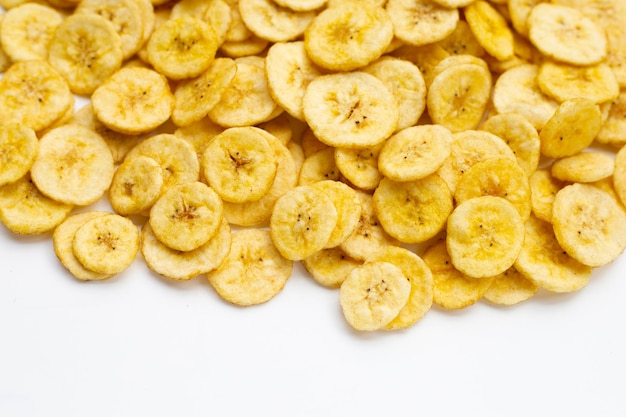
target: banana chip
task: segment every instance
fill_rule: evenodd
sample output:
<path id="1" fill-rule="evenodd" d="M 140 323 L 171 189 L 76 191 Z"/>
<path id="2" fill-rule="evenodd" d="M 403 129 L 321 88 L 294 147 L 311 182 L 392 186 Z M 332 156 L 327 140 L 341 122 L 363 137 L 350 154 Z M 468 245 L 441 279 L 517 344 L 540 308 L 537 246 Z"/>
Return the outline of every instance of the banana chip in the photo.
<path id="1" fill-rule="evenodd" d="M 378 167 L 378 160 L 380 152 L 385 142 L 371 147 L 354 149 L 350 148 L 334 148 L 334 159 L 337 167 L 342 175 L 353 185 L 363 190 L 373 190 L 377 187 L 383 176 Z"/>
<path id="2" fill-rule="evenodd" d="M 157 161 L 147 156 L 140 155 L 132 158 L 126 159 L 120 164 L 113 177 L 111 185 L 109 189 L 109 198 L 111 205 L 115 212 L 121 215 L 142 214 L 147 213 L 152 206 L 156 201 L 160 197 L 163 185 L 163 169 Z"/>
<path id="3" fill-rule="evenodd" d="M 538 85 L 543 93 L 560 102 L 576 98 L 585 98 L 597 104 L 614 100 L 619 95 L 619 86 L 613 72 L 609 66 L 604 63 L 587 66 L 577 66 L 547 60 L 540 65 L 537 77 Z"/>
<path id="4" fill-rule="evenodd" d="M 271 0 L 239 0 L 239 10 L 243 21 L 248 28 L 258 37 L 273 42 L 283 42 L 293 40 L 303 35 L 305 30 L 315 16 L 315 12 L 311 10 L 296 11 L 292 9 L 284 7 Z"/>
<path id="5" fill-rule="evenodd" d="M 599 181 L 611 177 L 614 171 L 614 158 L 606 153 L 595 151 L 584 152 L 557 160 L 552 165 L 551 170 L 552 176 L 561 181 L 568 182 L 589 183 Z"/>
<path id="6" fill-rule="evenodd" d="M 386 5 L 386 9 L 393 23 L 394 35 L 399 39 L 408 44 L 419 46 L 433 43 L 444 39 L 453 32 L 459 20 L 459 9 L 440 5 L 439 3 L 432 0 L 389 0 Z"/>
<path id="7" fill-rule="evenodd" d="M 302 264 L 313 279 L 321 285 L 330 288 L 339 288 L 343 282 L 355 268 L 363 264 L 363 262 L 354 259 L 349 256 L 339 247 L 334 247 L 321 250 L 302 260 Z"/>
<path id="8" fill-rule="evenodd" d="M 329 147 L 321 150 L 305 158 L 299 172 L 298 185 L 311 185 L 319 181 L 332 180 L 341 180 L 341 173 L 336 164 L 335 159 L 335 149 Z"/>
<path id="9" fill-rule="evenodd" d="M 532 213 L 538 218 L 549 223 L 552 221 L 552 208 L 554 199 L 558 191 L 566 185 L 564 183 L 553 177 L 549 169 L 539 169 L 533 173 L 529 179 L 529 184 L 531 192 L 531 201 Z"/>
<path id="10" fill-rule="evenodd" d="M 473 2 L 464 8 L 464 15 L 471 30 L 479 44 L 492 56 L 498 60 L 502 61 L 512 58 L 514 54 L 514 43 L 513 34 L 504 17 L 488 1 L 478 0 Z"/>
<path id="11" fill-rule="evenodd" d="M 612 181 L 615 191 L 623 205 L 626 204 L 626 148 L 622 147 L 617 153 L 615 157 L 614 164 L 614 171 Z"/>
<path id="12" fill-rule="evenodd" d="M 16 124 L 0 126 L 0 186 L 18 181 L 28 173 L 38 154 L 39 150 L 39 141 L 34 131 L 28 127 Z"/>
<path id="13" fill-rule="evenodd" d="M 312 186 L 328 195 L 333 203 L 337 212 L 337 221 L 328 241 L 326 244 L 326 248 L 336 247 L 346 240 L 354 231 L 359 221 L 361 213 L 361 205 L 356 191 L 349 186 L 339 181 L 327 180 L 312 183 Z"/>
<path id="14" fill-rule="evenodd" d="M 484 293 L 483 297 L 490 302 L 494 304 L 507 306 L 517 304 L 527 300 L 536 294 L 539 288 L 535 283 L 527 278 L 513 267 L 495 277 L 488 290 Z"/>
<path id="15" fill-rule="evenodd" d="M 603 144 L 608 144 L 617 147 L 621 147 L 626 144 L 626 91 L 622 91 L 616 99 L 612 103 L 610 107 L 608 117 L 602 126 L 596 137 L 596 142 Z"/>

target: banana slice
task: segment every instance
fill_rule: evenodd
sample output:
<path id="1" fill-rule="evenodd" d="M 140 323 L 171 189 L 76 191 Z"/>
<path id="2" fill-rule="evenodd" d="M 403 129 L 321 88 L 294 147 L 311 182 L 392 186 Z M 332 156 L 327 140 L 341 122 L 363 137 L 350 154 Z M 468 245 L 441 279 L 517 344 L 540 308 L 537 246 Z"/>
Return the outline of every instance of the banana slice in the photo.
<path id="1" fill-rule="evenodd" d="M 531 193 L 531 201 L 532 213 L 538 218 L 549 223 L 552 223 L 552 208 L 554 199 L 558 191 L 566 185 L 564 183 L 553 177 L 549 169 L 539 169 L 529 177 L 529 182 Z"/>
<path id="2" fill-rule="evenodd" d="M 226 57 L 237 58 L 257 55 L 263 53 L 269 45 L 269 41 L 252 35 L 250 37 L 244 40 L 231 42 L 227 41 L 223 42 L 220 46 L 220 50 Z"/>
<path id="3" fill-rule="evenodd" d="M 514 42 L 513 33 L 504 17 L 500 14 L 496 8 L 486 1 L 478 0 L 464 8 L 464 15 L 471 30 L 478 42 L 485 50 L 489 54 L 500 61 L 511 59 L 514 55 Z"/>
<path id="4" fill-rule="evenodd" d="M 399 130 L 412 126 L 416 124 L 424 111 L 426 106 L 426 85 L 423 77 L 418 67 L 411 62 L 388 56 L 384 56 L 363 69 L 363 71 L 373 75 L 382 81 L 396 99 L 399 112 L 398 124 L 396 129 Z"/>
<path id="5" fill-rule="evenodd" d="M 270 233 L 275 246 L 284 257 L 294 261 L 301 260 L 326 247 L 337 222 L 338 215 L 334 204 L 329 195 L 318 189 L 310 186 L 298 186 L 279 198 L 275 205 L 270 221 Z"/>
<path id="6" fill-rule="evenodd" d="M 304 36 L 305 47 L 308 55 L 316 64 L 324 68 L 335 71 L 350 71 L 363 67 L 379 58 L 386 51 L 394 36 L 394 28 L 391 17 L 382 7 L 358 2 L 342 2 L 342 3 L 326 8 L 315 17 L 306 29 Z"/>
<path id="7" fill-rule="evenodd" d="M 441 307 L 450 310 L 456 310 L 465 308 L 474 304 L 481 299 L 494 281 L 494 277 L 486 278 L 472 278 L 464 274 L 453 266 L 450 256 L 446 247 L 446 240 L 442 238 L 434 242 L 426 248 L 422 256 L 423 260 L 431 271 L 433 278 L 433 302 Z"/>
<path id="8" fill-rule="evenodd" d="M 75 13 L 97 14 L 112 22 L 118 33 L 121 39 L 123 56 L 124 60 L 128 59 L 138 51 L 142 47 L 144 40 L 144 17 L 143 9 L 137 0 L 82 0 L 75 9 Z"/>
<path id="9" fill-rule="evenodd" d="M 607 39 L 604 31 L 578 9 L 570 7 L 547 3 L 541 3 L 534 6 L 528 17 L 528 33 L 529 39 L 534 46 L 545 55 L 559 61 L 576 65 L 590 65 L 600 63 L 607 56 Z"/>
<path id="10" fill-rule="evenodd" d="M 609 66 L 604 63 L 587 66 L 577 66 L 551 61 L 546 61 L 541 64 L 537 77 L 538 84 L 542 92 L 547 95 L 560 102 L 575 98 L 585 98 L 597 104 L 612 101 L 619 95 L 619 86 L 613 72 Z"/>
<path id="11" fill-rule="evenodd" d="M 50 43 L 49 54 L 49 62 L 67 81 L 72 92 L 79 95 L 89 95 L 114 73 L 120 69 L 123 57 L 121 40 L 112 23 L 99 15 L 85 14 L 77 14 L 67 17 L 58 27 Z"/>
<path id="12" fill-rule="evenodd" d="M 503 139 L 514 153 L 518 164 L 524 171 L 527 177 L 530 177 L 536 170 L 539 164 L 540 156 L 540 141 L 538 132 L 530 122 L 522 115 L 515 113 L 507 113 L 503 114 L 497 114 L 489 118 L 481 125 L 481 129 L 491 133 Z"/>
<path id="13" fill-rule="evenodd" d="M 451 56 L 452 54 L 437 42 L 420 46 L 409 45 L 405 44 L 390 54 L 397 58 L 409 61 L 415 63 L 418 67 L 423 76 L 427 88 L 429 88 L 433 78 L 434 78 L 433 69 L 443 60 Z"/>
<path id="14" fill-rule="evenodd" d="M 596 137 L 596 141 L 601 144 L 608 144 L 620 148 L 626 143 L 626 91 L 622 91 L 616 99 L 612 103 L 610 107 L 608 117 L 602 126 Z"/>
<path id="15" fill-rule="evenodd" d="M 540 130 L 547 121 L 555 112 L 559 104 L 554 100 L 543 94 L 537 82 L 538 66 L 533 64 L 527 64 L 514 67 L 501 74 L 495 82 L 492 100 L 494 108 L 497 113 L 518 113 L 527 118 L 537 130 Z"/>
<path id="16" fill-rule="evenodd" d="M 258 37 L 273 42 L 285 42 L 301 37 L 307 27 L 317 14 L 312 10 L 298 11 L 282 6 L 271 0 L 239 0 L 239 10 L 242 19 L 246 26 Z"/>
<path id="17" fill-rule="evenodd" d="M 184 16 L 194 16 L 201 19 L 209 24 L 216 36 L 218 45 L 224 43 L 231 26 L 233 20 L 229 4 L 223 0 L 213 0 L 209 1 L 201 0 L 182 0 L 173 5 L 171 11 L 170 18 L 175 19 Z"/>
<path id="18" fill-rule="evenodd" d="M 215 57 L 218 47 L 218 39 L 210 25 L 199 18 L 191 16 L 183 16 L 174 19 L 170 19 L 155 30 L 147 44 L 147 52 L 149 61 L 157 71 L 171 79 L 177 80 L 196 77 L 205 72 Z"/>
<path id="19" fill-rule="evenodd" d="M 479 278 L 493 277 L 504 272 L 512 266 L 520 251 L 524 240 L 524 222 L 513 204 L 503 198 L 492 196 L 483 196 L 468 200 L 458 205 L 448 217 L 446 243 L 453 265 L 462 272 L 470 277 Z"/>
<path id="20" fill-rule="evenodd" d="M 447 219 L 453 209 L 453 199 L 446 182 L 435 174 L 415 181 L 401 182 L 396 182 L 386 178 L 382 180 L 373 195 L 373 202 L 375 213 L 385 231 L 393 237 L 404 243 L 421 243 L 435 236 L 445 227 Z"/>
<path id="21" fill-rule="evenodd" d="M 554 200 L 552 221 L 556 238 L 565 251 L 573 258 L 586 265 L 593 267 L 597 267 L 608 264 L 617 258 L 626 248 L 626 213 L 611 195 L 589 184 L 573 184 L 565 187 L 558 192 Z"/>
<path id="22" fill-rule="evenodd" d="M 51 231 L 65 219 L 73 208 L 73 204 L 66 204 L 51 199 L 42 194 L 31 180 L 31 174 L 27 174 L 18 180 L 0 187 L 0 220 L 12 233 L 23 235 L 36 235 Z"/>
<path id="23" fill-rule="evenodd" d="M 550 0 L 508 0 L 508 9 L 512 27 L 514 28 L 516 32 L 525 37 L 528 37 L 528 17 L 535 6 L 541 3 L 546 3 Z"/>
<path id="24" fill-rule="evenodd" d="M 293 267 L 293 262 L 283 257 L 273 244 L 269 231 L 262 229 L 245 229 L 233 233 L 230 252 L 226 258 L 217 269 L 207 274 L 208 280 L 221 298 L 236 305 L 245 306 L 257 305 L 267 302 L 281 292 L 291 275 Z"/>
<path id="25" fill-rule="evenodd" d="M 3 48 L 1 44 L 1 31 L 2 23 L 4 20 L 5 14 L 0 14 L 0 72 L 3 72 L 7 70 L 11 64 L 12 63 L 10 58 L 6 53 Z"/>
<path id="26" fill-rule="evenodd" d="M 551 158 L 560 158 L 577 154 L 590 145 L 602 127 L 602 115 L 598 106 L 589 100 L 581 98 L 574 98 L 561 103 L 554 114 L 545 124 L 539 133 L 541 144 L 541 154 Z"/>
<path id="27" fill-rule="evenodd" d="M 484 49 L 478 42 L 471 30 L 468 24 L 465 20 L 459 20 L 453 32 L 445 38 L 435 44 L 451 55 L 471 55 L 477 57 L 483 57 L 485 53 Z M 465 6 L 457 6 L 461 8 Z"/>
<path id="28" fill-rule="evenodd" d="M 344 317 L 349 325 L 358 331 L 376 331 L 384 328 L 397 316 L 408 301 L 411 289 L 411 285 L 399 267 L 387 262 L 369 262 L 354 269 L 342 284 L 340 288 L 339 300 Z"/>
<path id="29" fill-rule="evenodd" d="M 306 127 L 302 133 L 300 142 L 302 146 L 305 158 L 317 152 L 324 149 L 329 148 L 329 146 L 317 139 L 310 128 Z"/>
<path id="30" fill-rule="evenodd" d="M 406 43 L 417 46 L 429 44 L 439 41 L 445 38 L 453 32 L 459 20 L 459 10 L 456 8 L 451 8 L 443 6 L 432 0 L 389 0 L 386 5 L 386 9 L 393 23 L 394 35 L 399 39 Z"/>
<path id="31" fill-rule="evenodd" d="M 492 85 L 491 74 L 487 68 L 479 65 L 469 64 L 461 64 L 446 69 L 434 77 L 428 91 L 427 98 L 428 114 L 435 124 L 440 124 L 454 132 L 477 128 L 484 116 L 491 95 Z"/>
<path id="32" fill-rule="evenodd" d="M 419 256 L 405 248 L 390 246 L 374 254 L 366 260 L 366 263 L 373 262 L 386 262 L 394 265 L 401 269 L 402 273 L 408 280 L 410 284 L 410 292 L 407 302 L 394 319 L 385 326 L 385 330 L 395 330 L 408 328 L 421 320 L 430 309 L 433 302 L 433 278 L 432 273 L 424 261 Z"/>
<path id="33" fill-rule="evenodd" d="M 398 132 L 385 141 L 378 157 L 378 168 L 384 176 L 394 181 L 414 181 L 425 177 L 436 172 L 440 168 L 450 155 L 451 144 L 453 140 L 452 133 L 442 125 L 420 125 L 407 128 Z"/>
<path id="34" fill-rule="evenodd" d="M 275 0 L 275 3 L 283 7 L 296 11 L 313 11 L 321 8 L 327 4 L 327 0 Z"/>
<path id="35" fill-rule="evenodd" d="M 258 200 L 265 195 L 272 185 L 276 175 L 277 167 L 274 151 L 258 127 L 242 127 L 240 128 L 230 128 L 213 138 L 204 151 L 201 160 L 204 177 L 208 183 L 223 200 L 232 203 L 242 203 Z"/>
<path id="36" fill-rule="evenodd" d="M 75 231 L 72 241 L 72 250 L 75 257 L 80 264 L 87 269 L 99 274 L 112 275 L 119 274 L 130 266 L 138 254 L 140 236 L 137 228 L 130 219 L 116 214 L 108 214 L 101 216 L 97 216 L 86 221 Z"/>
<path id="37" fill-rule="evenodd" d="M 219 266 L 229 253 L 231 242 L 231 230 L 227 220 L 223 219 L 215 235 L 207 242 L 196 249 L 189 251 L 180 251 L 171 249 L 159 241 L 154 234 L 148 222 L 143 225 L 141 236 L 141 253 L 149 269 L 168 279 L 179 280 L 190 280 L 201 274 L 211 272 Z"/>
<path id="38" fill-rule="evenodd" d="M 503 198 L 513 204 L 524 222 L 531 214 L 531 194 L 529 182 L 525 173 L 514 160 L 503 158 L 491 158 L 477 163 L 461 176 L 454 193 L 454 199 L 458 205 L 470 199 L 489 195 Z"/>
<path id="39" fill-rule="evenodd" d="M 133 214 L 138 214 L 147 213 L 160 196 L 163 184 L 163 170 L 157 161 L 147 156 L 140 155 L 133 158 L 125 159 L 115 172 L 109 191 L 109 199 L 112 207 L 116 213 L 126 216 Z"/>
<path id="40" fill-rule="evenodd" d="M 336 147 L 358 148 L 371 147 L 384 141 L 396 130 L 399 114 L 395 98 L 383 83 L 372 75 L 362 72 L 348 72 L 321 76 L 313 80 L 307 87 L 303 102 L 305 118 L 317 138 L 328 145 Z"/>
<path id="41" fill-rule="evenodd" d="M 56 30 L 63 20 L 63 15 L 50 6 L 29 2 L 12 8 L 5 14 L 0 33 L 0 37 L 3 49 L 13 62 L 29 60 L 45 60 L 48 56 L 48 48 Z"/>
<path id="42" fill-rule="evenodd" d="M 299 172 L 298 185 L 312 185 L 320 181 L 331 180 L 337 181 L 341 179 L 341 173 L 335 162 L 335 149 L 331 148 L 325 148 L 305 158 Z"/>
<path id="43" fill-rule="evenodd" d="M 494 278 L 493 282 L 483 296 L 486 300 L 493 304 L 508 306 L 518 304 L 529 299 L 537 293 L 539 288 L 537 284 L 527 278 L 513 267 Z"/>
<path id="44" fill-rule="evenodd" d="M 266 60 L 266 71 L 269 89 L 274 100 L 289 114 L 299 120 L 304 121 L 303 105 L 302 101 L 307 87 L 310 82 L 322 74 L 320 70 L 307 55 L 303 41 L 283 43 L 275 43 L 268 49 Z"/>
<path id="45" fill-rule="evenodd" d="M 214 190 L 202 182 L 191 182 L 174 186 L 167 191 L 155 202 L 150 211 L 149 223 L 157 239 L 171 249 L 182 251 L 190 251 L 196 249 L 210 240 L 217 232 L 222 220 L 223 214 L 222 201 Z"/>
<path id="46" fill-rule="evenodd" d="M 6 184 L 12 183 L 17 181 L 28 173 L 38 154 L 39 150 L 39 141 L 34 131 L 28 127 L 17 124 L 0 125 L 0 187 Z"/>
<path id="47" fill-rule="evenodd" d="M 54 229 L 53 237 L 53 244 L 56 256 L 64 267 L 76 278 L 83 281 L 103 280 L 111 278 L 113 274 L 102 274 L 87 269 L 78 261 L 74 255 L 72 246 L 75 232 L 84 224 L 89 220 L 101 216 L 108 215 L 108 212 L 102 211 L 92 210 L 72 215 L 68 217 Z"/>
<path id="48" fill-rule="evenodd" d="M 591 276 L 592 268 L 581 263 L 567 254 L 563 249 L 556 238 L 552 225 L 531 215 L 525 225 L 525 236 L 524 243 L 515 264 L 515 268 L 527 278 L 538 286 L 552 292 L 564 293 L 577 291 L 587 285 Z"/>
<path id="49" fill-rule="evenodd" d="M 174 108 L 171 116 L 174 123 L 178 126 L 187 126 L 206 117 L 211 109 L 220 101 L 224 93 L 231 84 L 237 71 L 237 66 L 233 60 L 229 58 L 216 58 L 209 66 L 206 71 L 201 74 L 197 77 L 183 81 L 177 85 L 174 94 Z"/>
<path id="50" fill-rule="evenodd" d="M 617 195 L 619 200 L 622 204 L 626 204 L 626 151 L 623 146 L 615 155 L 614 166 L 614 171 L 613 176 L 611 181 L 613 185 L 614 190 Z"/>
<path id="51" fill-rule="evenodd" d="M 80 125 L 65 125 L 52 130 L 42 137 L 39 142 L 39 154 L 31 168 L 32 180 L 41 192 L 54 200 L 68 204 L 84 206 L 94 203 L 102 197 L 111 184 L 115 169 L 112 155 L 103 139 L 96 133 Z"/>
<path id="52" fill-rule="evenodd" d="M 110 129 L 123 133 L 134 135 L 149 132 L 161 125 L 170 118 L 173 109 L 174 99 L 167 80 L 164 76 L 151 69 L 139 67 L 123 67 L 113 75 L 93 92 L 91 99 L 93 109 L 98 119 Z"/>
<path id="53" fill-rule="evenodd" d="M 175 136 L 188 142 L 196 152 L 200 161 L 201 156 L 208 145 L 213 138 L 221 133 L 226 129 L 216 124 L 207 117 L 202 119 L 187 126 L 178 126 L 174 132 Z"/>
<path id="54" fill-rule="evenodd" d="M 312 187 L 317 189 L 329 196 L 334 205 L 337 212 L 337 220 L 334 228 L 326 245 L 326 248 L 336 247 L 345 241 L 355 230 L 359 221 L 361 210 L 361 205 L 356 191 L 349 186 L 339 181 L 325 180 L 312 184 Z"/>
<path id="55" fill-rule="evenodd" d="M 0 114 L 0 124 L 17 123 L 27 126 L 38 132 L 48 128 L 68 112 L 74 105 L 74 99 L 67 83 L 61 75 L 49 64 L 45 61 L 37 60 L 14 62 L 4 73 L 0 81 L 0 106 L 3 110 Z"/>
<path id="56" fill-rule="evenodd" d="M 286 113 L 284 112 L 276 117 L 266 122 L 260 124 L 255 126 L 265 131 L 275 137 L 284 145 L 288 145 L 294 138 L 294 126 L 296 129 L 305 128 L 302 125 L 298 126 L 298 122 L 294 121 L 294 125 L 292 128 L 292 118 Z"/>
<path id="57" fill-rule="evenodd" d="M 310 256 L 302 260 L 302 264 L 313 279 L 322 286 L 330 288 L 339 288 L 343 282 L 355 268 L 363 264 L 363 262 L 355 260 L 349 256 L 339 247 L 334 247 L 321 250 Z"/>
<path id="58" fill-rule="evenodd" d="M 614 158 L 610 155 L 606 153 L 598 151 L 587 151 L 557 160 L 551 165 L 551 174 L 557 179 L 566 182 L 589 183 L 596 182 L 611 177 L 614 171 Z"/>
<path id="59" fill-rule="evenodd" d="M 346 178 L 351 184 L 363 190 L 373 190 L 377 187 L 383 176 L 379 170 L 378 163 L 379 154 L 385 142 L 371 147 L 353 149 L 351 148 L 334 148 L 334 157 L 336 165 L 342 176 Z"/>

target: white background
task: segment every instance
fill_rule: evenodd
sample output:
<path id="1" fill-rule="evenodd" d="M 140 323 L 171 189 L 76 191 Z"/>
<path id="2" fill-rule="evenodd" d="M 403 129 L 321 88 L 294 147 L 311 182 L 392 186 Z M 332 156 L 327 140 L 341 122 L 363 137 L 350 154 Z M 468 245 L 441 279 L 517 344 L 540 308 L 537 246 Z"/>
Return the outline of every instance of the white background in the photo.
<path id="1" fill-rule="evenodd" d="M 343 319 L 338 302 L 338 292 L 317 285 L 298 264 L 284 291 L 264 305 L 242 308 L 222 302 L 203 276 L 188 282 L 172 282 L 150 272 L 140 256 L 130 269 L 106 282 L 80 282 L 68 274 L 55 257 L 50 236 L 18 237 L 0 228 L 0 416 L 228 416 L 251 415 L 295 416 L 416 415 L 442 416 L 459 415 L 504 416 L 626 416 L 626 354 L 626 260 L 595 270 L 590 284 L 575 294 L 558 295 L 541 292 L 528 302 L 509 308 L 497 307 L 483 301 L 464 310 L 451 312 L 434 306 L 424 319 L 406 331 L 363 334 L 351 330 Z"/>

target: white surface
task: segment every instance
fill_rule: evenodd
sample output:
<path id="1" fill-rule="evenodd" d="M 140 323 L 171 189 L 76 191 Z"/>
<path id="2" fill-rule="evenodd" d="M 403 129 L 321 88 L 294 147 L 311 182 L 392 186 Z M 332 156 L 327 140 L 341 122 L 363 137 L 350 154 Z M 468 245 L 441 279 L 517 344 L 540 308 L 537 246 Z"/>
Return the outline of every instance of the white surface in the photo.
<path id="1" fill-rule="evenodd" d="M 150 273 L 140 257 L 126 272 L 106 282 L 78 282 L 56 261 L 50 237 L 19 238 L 0 228 L 0 416 L 234 416 L 245 415 L 304 416 L 476 415 L 487 416 L 626 416 L 626 342 L 624 320 L 626 316 L 626 259 L 596 270 L 588 287 L 569 295 L 541 293 L 532 300 L 510 308 L 497 308 L 483 301 L 462 311 L 450 312 L 434 307 L 421 322 L 404 332 L 357 334 L 345 324 L 338 303 L 338 292 L 321 287 L 308 278 L 299 264 L 283 292 L 264 305 L 239 309 L 220 300 L 203 276 L 188 282 L 171 282 Z"/>

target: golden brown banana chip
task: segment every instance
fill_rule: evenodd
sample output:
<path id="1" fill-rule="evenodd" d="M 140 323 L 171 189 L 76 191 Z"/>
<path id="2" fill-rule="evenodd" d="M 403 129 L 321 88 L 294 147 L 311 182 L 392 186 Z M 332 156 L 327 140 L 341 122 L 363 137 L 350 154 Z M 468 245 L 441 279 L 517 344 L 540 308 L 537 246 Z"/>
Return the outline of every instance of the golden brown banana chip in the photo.
<path id="1" fill-rule="evenodd" d="M 35 133 L 31 128 L 17 124 L 0 125 L 0 186 L 15 182 L 27 174 L 35 160 L 39 151 L 39 142 Z"/>
<path id="2" fill-rule="evenodd" d="M 361 205 L 356 191 L 349 186 L 339 181 L 327 180 L 312 183 L 312 187 L 318 189 L 328 195 L 333 203 L 337 212 L 337 221 L 328 241 L 325 247 L 328 248 L 336 247 L 346 240 L 348 236 L 352 234 L 358 223 L 361 212 Z"/>
<path id="3" fill-rule="evenodd" d="M 115 212 L 121 215 L 141 214 L 147 213 L 152 206 L 161 194 L 163 183 L 163 170 L 157 161 L 147 156 L 140 155 L 124 160 L 117 169 L 113 177 L 111 185 L 109 189 L 109 198 L 111 205 Z"/>
<path id="4" fill-rule="evenodd" d="M 378 162 L 378 158 L 381 150 L 385 142 L 371 147 L 359 148 L 334 148 L 334 159 L 337 167 L 342 176 L 357 188 L 364 190 L 373 190 L 377 187 L 383 176 L 379 169 Z"/>
<path id="5" fill-rule="evenodd" d="M 542 92 L 560 102 L 575 98 L 585 98 L 597 104 L 613 100 L 619 95 L 619 86 L 612 70 L 607 64 L 603 63 L 587 66 L 579 66 L 561 63 L 547 60 L 541 64 L 537 77 L 538 84 Z"/>
<path id="6" fill-rule="evenodd" d="M 518 304 L 529 299 L 536 294 L 539 288 L 535 283 L 527 278 L 513 267 L 495 277 L 488 290 L 484 293 L 483 297 L 491 303 L 499 305 L 511 305 Z"/>
<path id="7" fill-rule="evenodd" d="M 323 149 L 305 158 L 299 172 L 298 185 L 311 185 L 319 181 L 332 180 L 341 180 L 341 173 L 336 164 L 335 157 L 335 148 L 330 148 Z"/>
<path id="8" fill-rule="evenodd" d="M 597 151 L 587 151 L 557 160 L 552 164 L 551 173 L 556 179 L 567 182 L 590 183 L 602 180 L 610 177 L 614 171 L 614 158 L 609 154 Z"/>
<path id="9" fill-rule="evenodd" d="M 553 177 L 549 169 L 539 169 L 533 173 L 529 179 L 529 184 L 531 192 L 531 201 L 532 213 L 538 218 L 544 221 L 551 223 L 552 219 L 552 205 L 557 192 L 566 185 L 566 184 Z"/>
<path id="10" fill-rule="evenodd" d="M 473 2 L 464 8 L 464 15 L 471 30 L 480 45 L 492 56 L 498 60 L 502 61 L 512 58 L 514 53 L 514 43 L 513 34 L 506 20 L 491 3 L 482 0 L 478 0 Z"/>
<path id="11" fill-rule="evenodd" d="M 293 262 L 283 257 L 275 247 L 270 236 L 270 232 L 264 229 L 243 229 L 232 234 L 231 248 L 229 254 L 217 269 L 208 273 L 207 278 L 220 297 L 231 303 L 242 306 L 258 305 L 267 302 L 281 292 L 291 275 L 293 267 Z"/>
<path id="12" fill-rule="evenodd" d="M 353 259 L 349 256 L 339 247 L 333 247 L 331 248 L 323 249 L 302 260 L 302 264 L 313 279 L 321 285 L 331 288 L 338 288 L 353 270 L 364 262 Z"/>

